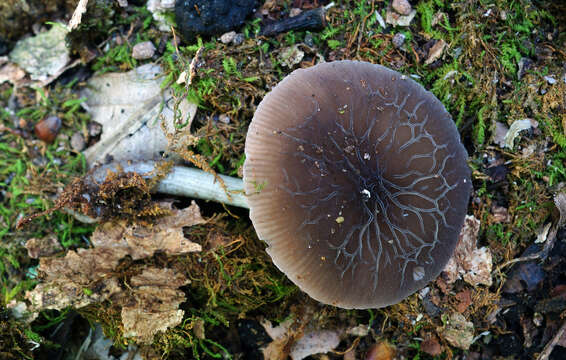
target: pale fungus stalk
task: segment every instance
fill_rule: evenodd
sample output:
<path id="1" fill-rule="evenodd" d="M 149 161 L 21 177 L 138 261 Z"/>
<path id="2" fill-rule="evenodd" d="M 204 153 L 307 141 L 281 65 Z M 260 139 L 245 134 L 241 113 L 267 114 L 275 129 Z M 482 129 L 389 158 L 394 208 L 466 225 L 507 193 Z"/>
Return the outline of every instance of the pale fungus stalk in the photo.
<path id="1" fill-rule="evenodd" d="M 207 200 L 211 200 L 233 206 L 244 208 L 249 208 L 246 197 L 243 192 L 243 183 L 241 179 L 222 175 L 216 175 L 225 183 L 226 191 L 212 174 L 196 169 L 183 166 L 174 166 L 163 179 L 158 182 L 155 191 L 164 194 Z M 116 171 L 120 170 L 126 172 L 134 172 L 148 178 L 155 169 L 155 162 L 140 162 L 113 164 L 102 166 L 95 171 L 93 175 L 95 181 L 102 182 L 108 170 Z"/>

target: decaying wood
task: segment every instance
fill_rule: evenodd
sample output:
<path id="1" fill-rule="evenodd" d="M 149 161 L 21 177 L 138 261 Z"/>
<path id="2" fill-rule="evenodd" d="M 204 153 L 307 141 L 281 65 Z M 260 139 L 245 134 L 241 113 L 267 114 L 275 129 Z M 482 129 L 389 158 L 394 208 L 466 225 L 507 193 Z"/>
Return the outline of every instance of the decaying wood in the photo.
<path id="1" fill-rule="evenodd" d="M 322 7 L 306 11 L 305 11 L 298 15 L 293 17 L 286 18 L 276 22 L 267 25 L 261 30 L 260 35 L 265 36 L 272 36 L 279 33 L 294 30 L 319 29 L 324 28 L 326 24 L 325 19 L 325 9 Z"/>

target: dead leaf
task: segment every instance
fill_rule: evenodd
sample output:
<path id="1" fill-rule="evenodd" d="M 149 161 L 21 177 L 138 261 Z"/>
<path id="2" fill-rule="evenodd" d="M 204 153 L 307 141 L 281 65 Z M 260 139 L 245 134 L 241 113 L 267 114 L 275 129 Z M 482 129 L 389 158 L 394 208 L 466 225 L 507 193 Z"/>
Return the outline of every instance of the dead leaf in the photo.
<path id="1" fill-rule="evenodd" d="M 43 280 L 31 291 L 26 292 L 26 299 L 32 303 L 31 311 L 38 311 L 46 309 L 53 309 L 60 310 L 69 306 L 80 308 L 92 303 L 104 301 L 121 290 L 117 279 L 111 276 L 112 271 L 116 268 L 121 257 L 125 256 L 125 252 L 114 251 L 110 249 L 102 248 L 98 249 L 82 249 L 68 251 L 65 257 L 49 257 L 40 259 L 39 272 L 45 274 Z"/>
<path id="2" fill-rule="evenodd" d="M 505 137 L 509 130 L 508 126 L 505 124 L 501 122 L 496 121 L 495 124 L 495 133 L 494 137 L 493 142 L 501 148 L 505 148 Z"/>
<path id="3" fill-rule="evenodd" d="M 266 333 L 274 340 L 265 347 L 261 349 L 264 356 L 264 360 L 283 360 L 287 359 L 289 353 L 288 344 L 292 339 L 295 333 L 290 329 L 294 322 L 293 318 L 290 318 L 280 323 L 277 327 L 273 327 L 272 323 L 268 320 L 261 321 L 261 325 L 265 328 Z"/>
<path id="4" fill-rule="evenodd" d="M 1 84 L 7 81 L 14 85 L 18 83 L 22 79 L 26 76 L 26 72 L 17 65 L 13 63 L 7 63 L 0 68 L 0 84 Z"/>
<path id="5" fill-rule="evenodd" d="M 296 44 L 292 46 L 282 49 L 278 56 L 279 61 L 285 66 L 292 69 L 295 65 L 300 63 L 304 57 L 304 53 Z"/>
<path id="6" fill-rule="evenodd" d="M 395 353 L 396 353 L 395 349 L 392 345 L 385 341 L 381 341 L 369 348 L 365 360 L 391 360 L 395 357 Z"/>
<path id="7" fill-rule="evenodd" d="M 64 250 L 60 244 L 56 236 L 51 235 L 43 238 L 32 238 L 27 241 L 25 245 L 28 252 L 28 255 L 30 258 L 37 259 L 40 257 L 44 257 L 53 255 L 58 252 Z"/>
<path id="8" fill-rule="evenodd" d="M 316 331 L 307 332 L 304 336 L 300 338 L 292 345 L 290 355 L 293 360 L 301 360 L 311 355 L 326 353 L 336 348 L 340 342 L 339 334 L 337 331 L 325 330 L 314 330 Z"/>
<path id="9" fill-rule="evenodd" d="M 508 131 L 505 136 L 504 141 L 506 147 L 513 150 L 515 137 L 518 137 L 520 132 L 524 130 L 528 130 L 529 129 L 538 127 L 538 122 L 532 119 L 526 118 L 527 119 L 516 120 L 512 123 Z"/>
<path id="10" fill-rule="evenodd" d="M 51 29 L 35 36 L 18 41 L 15 47 L 9 55 L 11 61 L 17 64 L 27 72 L 29 73 L 32 80 L 46 81 L 49 77 L 60 74 L 61 69 L 65 68 L 70 59 L 69 50 L 66 45 L 65 38 L 68 32 L 65 26 L 57 23 L 52 25 Z"/>
<path id="11" fill-rule="evenodd" d="M 346 330 L 346 334 L 359 337 L 364 337 L 368 335 L 370 327 L 369 325 L 365 325 L 361 324 L 354 327 L 350 327 L 350 328 Z"/>
<path id="12" fill-rule="evenodd" d="M 184 314 L 184 310 L 179 310 L 178 306 L 185 301 L 184 293 L 177 288 L 190 282 L 184 276 L 170 269 L 147 268 L 139 275 L 132 277 L 130 283 L 133 292 L 129 298 L 133 301 L 123 307 L 121 312 L 122 322 L 124 326 L 124 336 L 132 338 L 141 343 L 150 344 L 157 332 L 164 331 L 181 323 Z"/>
<path id="13" fill-rule="evenodd" d="M 471 290 L 467 289 L 456 294 L 455 297 L 458 301 L 459 302 L 456 309 L 459 313 L 462 313 L 471 305 L 472 301 Z"/>
<path id="14" fill-rule="evenodd" d="M 447 320 L 446 325 L 439 333 L 443 336 L 445 340 L 453 346 L 467 351 L 473 342 L 474 336 L 474 326 L 472 322 L 467 321 L 465 317 L 458 313 L 452 313 Z"/>
<path id="15" fill-rule="evenodd" d="M 94 121 L 99 123 L 104 127 L 100 140 L 94 145 L 83 151 L 90 167 L 96 162 L 104 162 L 105 157 L 110 156 L 116 161 L 135 161 L 161 159 L 168 146 L 168 141 L 165 133 L 172 134 L 175 130 L 174 117 L 175 101 L 169 90 L 162 91 L 163 71 L 161 66 L 149 63 L 125 73 L 108 73 L 94 77 L 89 80 L 88 85 L 80 95 L 88 99 L 84 105 Z M 197 110 L 197 105 L 184 99 L 179 104 L 180 119 L 188 128 Z"/>
<path id="16" fill-rule="evenodd" d="M 446 46 L 446 42 L 441 39 L 435 42 L 435 43 L 429 50 L 427 58 L 425 62 L 425 65 L 429 65 L 434 62 L 440 58 Z"/>
<path id="17" fill-rule="evenodd" d="M 424 352 L 433 357 L 441 355 L 443 353 L 443 349 L 436 335 L 432 334 L 427 334 L 421 344 L 420 349 Z"/>
<path id="18" fill-rule="evenodd" d="M 466 216 L 464 224 L 459 236 L 459 240 L 453 255 L 443 270 L 443 274 L 448 284 L 454 283 L 457 279 L 461 278 L 465 281 L 474 286 L 481 284 L 489 286 L 492 284 L 491 271 L 492 273 L 492 255 L 488 247 L 476 248 L 477 239 L 480 227 L 480 221 L 473 216 Z"/>
<path id="19" fill-rule="evenodd" d="M 390 8 L 388 8 L 386 12 L 386 17 L 385 21 L 389 24 L 390 24 L 394 26 L 399 26 L 408 27 L 416 15 L 417 11 L 413 9 L 408 15 L 401 15 L 397 13 Z"/>
<path id="20" fill-rule="evenodd" d="M 151 256 L 157 251 L 172 255 L 177 255 L 200 250 L 200 245 L 191 242 L 183 237 L 182 227 L 195 225 L 204 222 L 197 205 L 193 202 L 190 207 L 180 210 L 171 209 L 171 215 L 158 218 L 151 227 L 139 224 L 127 225 L 123 222 L 105 224 L 97 228 L 91 240 L 95 248 L 71 250 L 67 252 L 66 257 L 41 257 L 38 272 L 43 275 L 43 280 L 34 290 L 26 292 L 26 297 L 32 304 L 33 310 L 54 309 L 59 310 L 69 306 L 80 308 L 92 303 L 102 302 L 123 291 L 114 272 L 122 258 L 129 255 L 134 259 L 139 259 Z"/>
<path id="21" fill-rule="evenodd" d="M 97 227 L 92 236 L 91 241 L 96 248 L 106 248 L 120 250 L 131 256 L 135 260 L 152 256 L 155 252 L 159 251 L 164 252 L 168 255 L 179 255 L 188 253 L 201 251 L 201 245 L 192 242 L 184 237 L 182 228 L 204 223 L 205 222 L 200 213 L 198 205 L 193 201 L 190 207 L 180 210 L 173 209 L 170 216 L 161 217 L 150 227 L 137 224 L 129 224 L 125 221 L 106 223 Z"/>

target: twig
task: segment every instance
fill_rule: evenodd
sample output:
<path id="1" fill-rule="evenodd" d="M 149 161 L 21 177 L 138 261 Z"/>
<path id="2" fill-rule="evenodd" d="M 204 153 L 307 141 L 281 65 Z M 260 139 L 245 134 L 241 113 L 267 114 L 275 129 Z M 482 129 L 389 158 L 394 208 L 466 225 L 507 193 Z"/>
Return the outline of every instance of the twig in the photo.
<path id="1" fill-rule="evenodd" d="M 294 17 L 286 18 L 271 24 L 266 25 L 260 32 L 260 36 L 270 36 L 291 30 L 319 29 L 325 27 L 325 8 L 322 7 L 306 11 Z"/>
<path id="2" fill-rule="evenodd" d="M 68 26 L 69 30 L 73 30 L 79 26 L 82 20 L 82 15 L 86 12 L 88 3 L 88 0 L 80 0 L 76 8 L 73 13 L 71 20 L 69 22 Z"/>
<path id="3" fill-rule="evenodd" d="M 549 232 L 545 243 L 542 249 L 538 252 L 534 254 L 530 255 L 509 260 L 502 264 L 497 267 L 496 272 L 501 272 L 502 269 L 508 266 L 516 263 L 541 259 L 545 259 L 548 255 L 548 254 L 552 249 L 556 240 L 557 236 L 556 237 L 559 226 L 556 223 Z"/>
<path id="4" fill-rule="evenodd" d="M 551 341 L 548 342 L 542 351 L 537 358 L 537 360 L 548 360 L 554 348 L 564 335 L 565 335 L 566 331 L 566 322 L 565 320 L 562 324 L 562 325 Z"/>

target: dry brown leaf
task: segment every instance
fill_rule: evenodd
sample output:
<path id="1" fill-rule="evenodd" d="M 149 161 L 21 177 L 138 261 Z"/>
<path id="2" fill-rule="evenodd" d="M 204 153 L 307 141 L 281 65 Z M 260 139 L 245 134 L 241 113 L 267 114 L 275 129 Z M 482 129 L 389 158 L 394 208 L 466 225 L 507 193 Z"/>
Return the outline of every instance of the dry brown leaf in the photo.
<path id="1" fill-rule="evenodd" d="M 39 272 L 45 274 L 43 282 L 37 285 L 34 290 L 26 292 L 26 299 L 32 303 L 31 309 L 37 311 L 45 309 L 53 309 L 60 310 L 69 306 L 79 308 L 95 302 L 100 302 L 121 291 L 117 279 L 110 275 L 120 260 L 126 253 L 122 251 L 115 251 L 111 249 L 101 248 L 99 249 L 80 249 L 76 251 L 70 250 L 65 257 L 49 257 L 40 259 Z"/>
<path id="2" fill-rule="evenodd" d="M 442 272 L 448 284 L 454 283 L 457 279 L 461 278 L 470 284 L 475 286 L 479 284 L 490 286 L 492 282 L 491 274 L 492 270 L 492 257 L 488 247 L 477 248 L 476 244 L 480 226 L 480 221 L 473 216 L 466 216 L 463 228 L 459 236 L 459 240 L 453 255 Z"/>
<path id="3" fill-rule="evenodd" d="M 180 210 L 173 209 L 171 215 L 158 219 L 156 223 L 151 227 L 135 224 L 130 225 L 123 221 L 115 223 L 106 223 L 98 227 L 92 235 L 91 241 L 95 247 L 99 247 L 117 249 L 123 249 L 135 260 L 151 256 L 157 251 L 165 252 L 168 255 L 179 255 L 188 253 L 201 251 L 201 245 L 191 242 L 184 237 L 182 228 L 204 223 L 205 222 L 200 213 L 198 205 L 193 201 L 190 207 Z"/>
<path id="4" fill-rule="evenodd" d="M 425 65 L 429 65 L 434 62 L 440 58 L 446 46 L 446 42 L 444 40 L 440 39 L 430 48 L 428 54 L 427 58 L 425 62 Z"/>
<path id="5" fill-rule="evenodd" d="M 448 342 L 453 346 L 467 351 L 473 342 L 474 336 L 474 326 L 472 322 L 466 320 L 464 316 L 458 313 L 451 314 L 446 323 L 446 326 L 442 329 L 440 333 L 444 338 Z"/>
<path id="6" fill-rule="evenodd" d="M 37 259 L 41 257 L 51 256 L 58 252 L 63 250 L 62 246 L 60 245 L 56 236 L 52 235 L 42 238 L 31 238 L 26 242 L 25 247 L 28 251 L 28 255 L 30 258 Z"/>
<path id="7" fill-rule="evenodd" d="M 44 309 L 62 309 L 68 306 L 77 308 L 106 300 L 122 291 L 114 272 L 122 258 L 129 255 L 135 260 L 151 256 L 157 251 L 172 255 L 178 255 L 201 250 L 200 246 L 184 238 L 182 228 L 205 222 L 200 213 L 198 206 L 193 202 L 190 207 L 182 210 L 171 209 L 171 215 L 158 218 L 152 226 L 143 226 L 139 224 L 127 225 L 122 222 L 105 224 L 99 227 L 91 239 L 96 248 L 71 250 L 63 257 L 41 257 L 38 269 L 44 280 L 33 290 L 26 293 L 26 297 L 32 304 L 32 309 L 36 311 Z M 151 271 L 144 279 L 149 286 L 154 286 L 156 282 L 151 282 Z M 185 280 L 175 282 L 170 277 L 169 282 L 172 287 L 178 287 L 177 283 L 184 283 Z M 142 278 L 131 279 L 134 286 L 143 286 L 136 281 Z M 162 294 L 171 294 L 165 290 Z"/>
<path id="8" fill-rule="evenodd" d="M 392 360 L 395 356 L 396 351 L 394 346 L 390 344 L 386 341 L 380 341 L 371 347 L 368 351 L 366 355 L 366 360 Z"/>
<path id="9" fill-rule="evenodd" d="M 427 334 L 421 344 L 420 349 L 431 356 L 437 356 L 441 355 L 443 351 L 442 346 L 439 342 L 438 338 L 435 335 L 431 334 Z"/>
<path id="10" fill-rule="evenodd" d="M 179 304 L 186 300 L 184 294 L 179 288 L 189 282 L 184 276 L 170 269 L 147 268 L 139 275 L 132 277 L 131 282 L 132 294 L 130 298 L 131 302 L 123 307 L 121 315 L 124 328 L 124 336 L 133 338 L 137 341 L 147 344 L 151 343 L 155 334 L 160 331 L 164 331 L 181 323 L 185 311 L 178 309 Z"/>
<path id="11" fill-rule="evenodd" d="M 17 65 L 13 63 L 8 63 L 0 68 L 0 84 L 7 81 L 15 85 L 26 76 L 26 72 Z"/>

